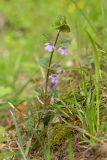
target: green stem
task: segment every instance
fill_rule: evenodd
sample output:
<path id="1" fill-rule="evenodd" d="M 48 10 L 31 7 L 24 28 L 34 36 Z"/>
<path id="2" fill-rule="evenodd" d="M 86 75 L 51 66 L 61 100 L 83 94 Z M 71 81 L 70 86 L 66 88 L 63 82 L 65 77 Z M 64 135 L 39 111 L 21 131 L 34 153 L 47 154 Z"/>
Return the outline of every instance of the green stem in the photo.
<path id="1" fill-rule="evenodd" d="M 51 65 L 54 52 L 54 49 L 51 53 L 48 66 L 46 78 L 45 91 L 45 96 L 47 96 L 47 94 L 48 84 L 50 71 L 51 69 L 50 70 Z M 61 31 L 59 30 L 56 37 L 54 44 L 55 47 L 56 45 Z"/>

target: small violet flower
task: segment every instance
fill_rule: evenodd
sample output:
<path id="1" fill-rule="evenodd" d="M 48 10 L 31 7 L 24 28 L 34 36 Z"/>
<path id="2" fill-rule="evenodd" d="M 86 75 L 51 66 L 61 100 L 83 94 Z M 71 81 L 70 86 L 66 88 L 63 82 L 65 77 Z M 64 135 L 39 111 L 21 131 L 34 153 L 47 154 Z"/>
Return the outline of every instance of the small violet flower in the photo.
<path id="1" fill-rule="evenodd" d="M 45 43 L 45 48 L 44 49 L 49 52 L 52 52 L 55 48 L 53 43 L 51 42 L 47 42 L 49 43 Z"/>
<path id="2" fill-rule="evenodd" d="M 59 64 L 55 64 L 51 67 L 56 68 L 58 68 L 62 66 Z"/>
<path id="3" fill-rule="evenodd" d="M 48 77 L 51 79 L 51 87 L 52 87 L 58 83 L 58 76 L 56 74 L 52 74 Z"/>
<path id="4" fill-rule="evenodd" d="M 60 70 L 56 72 L 58 73 L 56 74 L 64 74 L 64 70 Z"/>
<path id="5" fill-rule="evenodd" d="M 62 46 L 57 50 L 59 51 L 61 55 L 67 55 L 68 54 L 68 50 L 63 46 Z"/>

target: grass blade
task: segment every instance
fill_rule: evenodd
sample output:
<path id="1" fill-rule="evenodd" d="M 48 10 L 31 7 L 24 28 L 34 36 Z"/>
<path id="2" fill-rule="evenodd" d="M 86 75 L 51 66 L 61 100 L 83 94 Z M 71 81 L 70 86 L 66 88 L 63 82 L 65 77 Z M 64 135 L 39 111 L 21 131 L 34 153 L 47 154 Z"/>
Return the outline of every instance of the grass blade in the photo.
<path id="1" fill-rule="evenodd" d="M 96 126 L 97 128 L 97 132 L 99 129 L 100 124 L 99 113 L 99 106 L 100 102 L 99 91 L 99 87 L 100 73 L 100 65 L 98 52 L 94 41 L 90 34 L 86 31 L 87 34 L 89 38 L 93 48 L 94 63 L 95 65 L 95 83 L 96 97 L 96 108 L 97 118 L 97 122 Z"/>

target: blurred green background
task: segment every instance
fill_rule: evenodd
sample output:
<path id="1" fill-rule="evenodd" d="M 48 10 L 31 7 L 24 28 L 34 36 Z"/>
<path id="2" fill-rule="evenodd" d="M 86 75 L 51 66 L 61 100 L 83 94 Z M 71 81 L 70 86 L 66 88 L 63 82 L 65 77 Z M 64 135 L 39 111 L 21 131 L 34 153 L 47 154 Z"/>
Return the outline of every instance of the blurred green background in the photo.
<path id="1" fill-rule="evenodd" d="M 44 51 L 44 43 L 50 39 L 54 39 L 56 32 L 53 25 L 55 19 L 60 15 L 65 15 L 71 28 L 71 32 L 69 36 L 71 40 L 69 47 L 69 56 L 65 60 L 78 64 L 80 63 L 84 56 L 88 56 L 90 53 L 87 48 L 89 43 L 85 30 L 88 30 L 94 38 L 100 45 L 100 46 L 106 50 L 107 46 L 106 42 L 107 38 L 107 17 L 106 19 L 107 11 L 107 0 L 53 0 L 55 1 L 47 0 L 0 0 L 0 97 L 3 97 L 10 93 L 14 92 L 28 80 L 33 77 L 34 79 L 39 77 L 40 71 L 39 65 L 37 64 L 37 60 L 48 56 Z"/>

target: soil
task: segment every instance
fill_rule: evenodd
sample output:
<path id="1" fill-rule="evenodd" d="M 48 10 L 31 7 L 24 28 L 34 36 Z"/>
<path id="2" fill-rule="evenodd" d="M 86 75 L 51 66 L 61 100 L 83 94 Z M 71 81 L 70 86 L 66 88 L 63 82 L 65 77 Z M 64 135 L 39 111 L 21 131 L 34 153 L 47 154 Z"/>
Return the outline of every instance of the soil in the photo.
<path id="1" fill-rule="evenodd" d="M 92 147 L 83 153 L 83 157 L 78 159 L 74 159 L 77 160 L 107 160 L 107 142 L 103 142 L 96 145 L 97 146 Z"/>
<path id="2" fill-rule="evenodd" d="M 93 147 L 88 146 L 84 147 L 86 146 L 80 146 L 79 145 L 80 149 L 79 148 L 75 148 L 74 153 L 74 160 L 107 160 L 107 142 L 102 142 Z M 53 149 L 52 160 L 68 160 L 68 156 L 66 148 L 66 145 L 63 141 L 61 144 L 57 146 L 53 146 Z"/>
<path id="3" fill-rule="evenodd" d="M 79 142 L 75 142 L 74 140 L 74 146 L 73 151 L 74 149 L 74 160 L 107 160 L 107 141 L 104 141 L 100 142 L 94 146 L 79 144 Z M 65 140 L 62 140 L 59 144 L 53 145 L 51 149 L 51 160 L 69 160 L 68 155 L 68 153 L 67 144 Z M 11 152 L 13 149 L 13 151 L 18 150 L 18 147 L 15 140 L 16 139 L 12 140 L 15 135 L 15 131 L 14 133 L 9 131 L 9 132 L 6 136 L 10 137 L 11 139 L 11 141 L 9 143 L 5 144 L 1 150 L 10 150 L 11 148 Z M 40 146 L 38 145 L 36 145 L 33 149 L 31 153 L 30 154 L 28 159 L 37 160 L 44 160 L 43 153 Z M 12 158 L 8 160 L 20 160 L 18 159 L 14 159 Z M 37 158 L 34 158 L 35 157 Z"/>
<path id="4" fill-rule="evenodd" d="M 74 146 L 73 150 L 74 156 L 74 160 L 107 160 L 107 140 L 102 141 L 97 144 L 94 146 L 92 146 L 84 144 L 80 144 L 80 141 L 78 137 L 79 137 L 77 132 L 73 135 L 74 139 L 73 142 Z M 60 143 L 52 145 L 51 152 L 51 160 L 68 160 L 68 152 L 67 145 L 66 141 L 62 139 Z M 5 136 L 10 140 L 6 143 L 2 144 L 2 146 L 0 148 L 2 150 L 9 150 L 13 151 L 18 150 L 18 147 L 16 141 L 15 134 L 16 134 L 14 129 L 10 131 L 7 131 L 7 134 Z M 31 156 L 27 159 L 38 160 L 44 160 L 43 154 L 40 146 L 38 145 L 39 146 L 35 146 L 29 156 Z M 20 159 L 11 158 L 13 159 L 8 159 L 11 160 L 18 160 Z M 11 124 L 11 121 L 8 121 L 9 124 Z M 24 136 L 24 133 L 23 134 Z M 37 158 L 34 158 L 35 157 Z"/>

